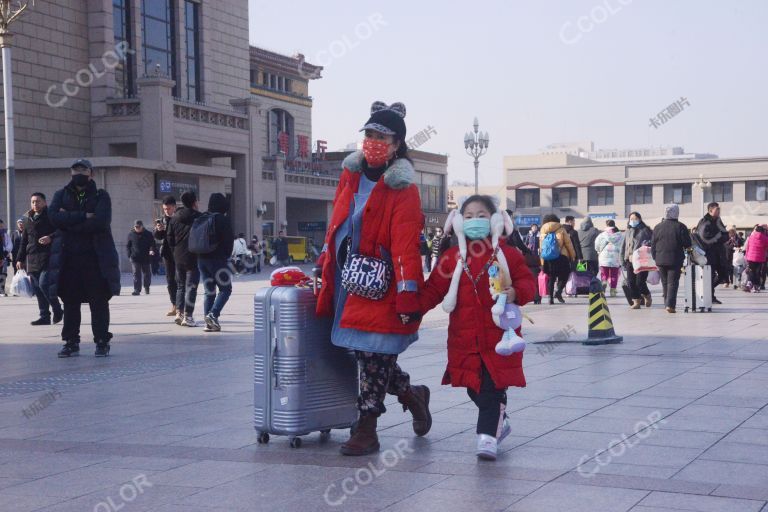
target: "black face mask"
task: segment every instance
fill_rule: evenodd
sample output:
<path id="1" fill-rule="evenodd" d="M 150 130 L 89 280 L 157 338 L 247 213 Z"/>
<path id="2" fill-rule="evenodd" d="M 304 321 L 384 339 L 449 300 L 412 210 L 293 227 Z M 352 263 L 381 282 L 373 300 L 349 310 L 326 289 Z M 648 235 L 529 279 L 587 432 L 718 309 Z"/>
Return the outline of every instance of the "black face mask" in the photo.
<path id="1" fill-rule="evenodd" d="M 72 176 L 72 183 L 74 186 L 81 187 L 85 187 L 88 183 L 90 181 L 90 177 L 86 175 L 81 174 L 77 174 Z"/>

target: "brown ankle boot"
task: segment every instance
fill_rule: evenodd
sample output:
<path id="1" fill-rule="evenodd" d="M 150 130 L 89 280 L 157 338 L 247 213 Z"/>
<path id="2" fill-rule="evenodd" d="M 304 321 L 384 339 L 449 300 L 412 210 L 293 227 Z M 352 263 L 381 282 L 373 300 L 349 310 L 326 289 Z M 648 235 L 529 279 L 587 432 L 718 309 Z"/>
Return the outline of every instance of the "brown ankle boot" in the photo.
<path id="1" fill-rule="evenodd" d="M 413 417 L 413 430 L 417 436 L 423 436 L 427 434 L 431 428 L 432 424 L 432 418 L 429 409 L 430 389 L 426 386 L 420 384 L 415 386 L 411 386 L 407 392 L 398 396 L 398 400 L 403 406 L 403 411 L 410 410 Z"/>
<path id="2" fill-rule="evenodd" d="M 340 447 L 340 451 L 343 455 L 352 456 L 358 456 L 367 455 L 379 451 L 380 447 L 376 431 L 377 427 L 377 417 L 373 415 L 369 414 L 360 417 L 357 424 L 354 434 L 352 434 L 349 440 Z"/>

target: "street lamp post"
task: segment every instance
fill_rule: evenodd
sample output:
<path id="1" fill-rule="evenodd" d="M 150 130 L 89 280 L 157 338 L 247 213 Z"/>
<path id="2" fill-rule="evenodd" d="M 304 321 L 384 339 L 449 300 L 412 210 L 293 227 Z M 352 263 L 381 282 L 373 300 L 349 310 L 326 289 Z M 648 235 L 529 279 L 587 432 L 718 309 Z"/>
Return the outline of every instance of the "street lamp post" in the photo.
<path id="1" fill-rule="evenodd" d="M 705 206 L 706 204 L 706 198 L 705 194 L 707 189 L 711 189 L 712 185 L 711 181 L 704 179 L 703 174 L 700 174 L 698 179 L 693 185 L 697 188 L 701 190 L 701 217 L 705 216 L 706 210 Z"/>
<path id="2" fill-rule="evenodd" d="M 474 131 L 465 133 L 464 141 L 465 149 L 468 155 L 474 157 L 475 179 L 475 194 L 478 194 L 478 180 L 479 158 L 487 152 L 489 141 L 489 136 L 487 132 L 478 132 L 479 124 L 477 117 L 475 117 L 473 125 Z"/>
<path id="3" fill-rule="evenodd" d="M 18 0 L 13 6 L 11 0 L 0 0 L 0 47 L 2 51 L 3 81 L 5 126 L 6 185 L 7 207 L 6 218 L 9 226 L 14 225 L 15 213 L 15 157 L 13 111 L 12 78 L 12 68 L 11 47 L 12 35 L 9 30 L 9 26 L 26 10 L 30 2 Z"/>

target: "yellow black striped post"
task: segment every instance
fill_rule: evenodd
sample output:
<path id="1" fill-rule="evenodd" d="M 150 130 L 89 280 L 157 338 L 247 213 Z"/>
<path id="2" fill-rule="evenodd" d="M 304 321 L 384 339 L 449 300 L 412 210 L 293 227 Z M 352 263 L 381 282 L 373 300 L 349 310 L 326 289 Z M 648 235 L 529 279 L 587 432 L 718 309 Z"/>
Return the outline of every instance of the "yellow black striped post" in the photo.
<path id="1" fill-rule="evenodd" d="M 610 313 L 600 280 L 595 277 L 593 277 L 590 283 L 590 287 L 588 313 L 588 339 L 582 342 L 583 345 L 617 344 L 622 342 L 623 337 L 616 335 L 614 329 Z"/>

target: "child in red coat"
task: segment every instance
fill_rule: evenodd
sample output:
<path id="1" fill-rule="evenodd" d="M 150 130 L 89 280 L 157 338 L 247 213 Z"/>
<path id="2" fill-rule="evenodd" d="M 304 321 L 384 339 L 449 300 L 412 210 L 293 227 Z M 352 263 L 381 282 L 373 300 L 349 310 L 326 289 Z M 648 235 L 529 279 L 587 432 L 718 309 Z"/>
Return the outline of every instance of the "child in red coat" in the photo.
<path id="1" fill-rule="evenodd" d="M 491 216 L 497 212 L 491 197 L 474 195 L 465 201 L 458 215 L 452 213 L 445 230 L 446 234 L 452 226 L 459 240 L 459 246 L 448 249 L 440 257 L 424 288 L 419 294 L 422 315 L 442 302 L 445 310 L 450 313 L 448 329 L 448 363 L 442 384 L 468 388 L 468 393 L 479 409 L 477 428 L 478 440 L 477 457 L 495 461 L 498 443 L 511 431 L 505 411 L 507 386 L 525 387 L 525 379 L 522 367 L 522 351 L 506 356 L 498 355 L 495 347 L 505 333 L 494 320 L 492 309 L 495 303 L 490 291 L 488 269 L 499 260 L 499 251 L 504 254 L 512 284 L 503 291 L 507 296 L 507 302 L 521 306 L 534 299 L 536 283 L 520 251 L 491 236 Z M 403 322 L 411 319 L 404 315 Z"/>

